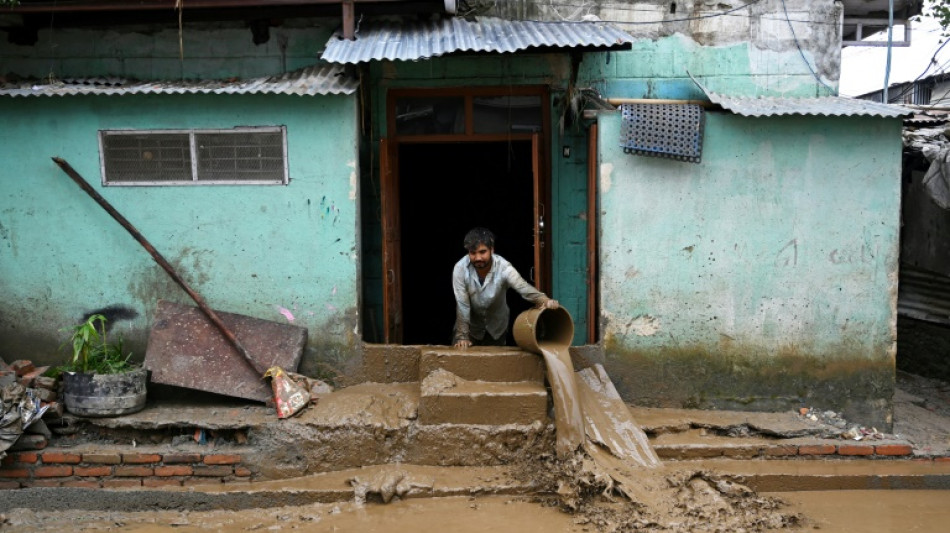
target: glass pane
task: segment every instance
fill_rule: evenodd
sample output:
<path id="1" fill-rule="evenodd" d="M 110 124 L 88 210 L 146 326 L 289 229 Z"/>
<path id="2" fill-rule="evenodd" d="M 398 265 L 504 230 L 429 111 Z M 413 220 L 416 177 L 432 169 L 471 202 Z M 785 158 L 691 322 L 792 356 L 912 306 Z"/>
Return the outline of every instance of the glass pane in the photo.
<path id="1" fill-rule="evenodd" d="M 474 133 L 525 133 L 540 132 L 542 123 L 541 96 L 534 96 L 508 96 L 476 97 L 473 101 L 473 121 Z"/>
<path id="2" fill-rule="evenodd" d="M 198 154 L 198 181 L 227 181 L 284 182 L 283 137 L 282 132 L 221 132 L 196 134 L 196 146 Z"/>
<path id="3" fill-rule="evenodd" d="M 465 134 L 464 98 L 460 97 L 425 97 L 399 98 L 396 103 L 396 134 L 401 135 L 452 134 Z"/>
<path id="4" fill-rule="evenodd" d="M 181 181 L 192 181 L 189 135 L 185 133 L 165 134 L 117 134 L 103 133 L 103 154 L 106 183 L 168 182 Z"/>

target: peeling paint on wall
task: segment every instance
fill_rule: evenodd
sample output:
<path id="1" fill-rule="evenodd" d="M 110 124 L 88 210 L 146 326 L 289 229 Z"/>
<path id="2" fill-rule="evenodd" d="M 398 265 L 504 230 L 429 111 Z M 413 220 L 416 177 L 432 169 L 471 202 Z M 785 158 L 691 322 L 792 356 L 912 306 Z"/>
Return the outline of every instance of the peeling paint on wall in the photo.
<path id="1" fill-rule="evenodd" d="M 600 164 L 600 189 L 601 193 L 609 193 L 611 188 L 611 183 L 613 167 L 611 163 L 606 162 Z"/>

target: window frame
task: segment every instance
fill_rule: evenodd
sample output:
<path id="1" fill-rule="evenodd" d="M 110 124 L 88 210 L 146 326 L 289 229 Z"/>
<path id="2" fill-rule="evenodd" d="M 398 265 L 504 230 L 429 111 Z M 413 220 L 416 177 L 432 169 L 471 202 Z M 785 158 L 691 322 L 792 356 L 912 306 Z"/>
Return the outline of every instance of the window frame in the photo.
<path id="1" fill-rule="evenodd" d="M 277 126 L 244 126 L 229 128 L 156 129 L 101 129 L 98 133 L 101 184 L 105 187 L 152 187 L 173 186 L 246 185 L 290 185 L 286 125 Z M 199 179 L 199 163 L 196 136 L 204 134 L 247 134 L 251 133 L 281 133 L 282 180 L 237 180 Z M 134 181 L 107 181 L 105 141 L 107 136 L 140 135 L 161 135 L 188 134 L 191 176 L 192 180 Z"/>

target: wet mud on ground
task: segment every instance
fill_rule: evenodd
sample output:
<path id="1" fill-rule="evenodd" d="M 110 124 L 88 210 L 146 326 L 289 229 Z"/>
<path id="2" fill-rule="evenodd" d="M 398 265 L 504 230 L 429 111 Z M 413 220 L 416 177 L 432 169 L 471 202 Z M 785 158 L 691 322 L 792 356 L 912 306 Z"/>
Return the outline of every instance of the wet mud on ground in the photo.
<path id="1" fill-rule="evenodd" d="M 1 518 L 0 530 L 13 533 L 119 531 L 128 532 L 293 531 L 330 531 L 372 533 L 410 533 L 441 531 L 460 533 L 574 533 L 599 531 L 590 517 L 565 513 L 523 497 L 488 496 L 479 498 L 458 497 L 397 501 L 387 505 L 368 503 L 319 504 L 239 511 L 180 512 L 162 511 L 127 513 L 92 513 L 84 511 L 36 511 L 17 510 Z M 784 500 L 787 512 L 800 513 L 808 517 L 801 525 L 777 530 L 783 532 L 824 531 L 838 533 L 936 533 L 946 531 L 950 518 L 946 491 L 834 491 L 767 494 L 762 496 Z M 686 528 L 663 529 L 646 528 L 639 531 L 692 531 Z M 710 523 L 710 529 L 691 529 L 695 531 L 716 531 Z"/>

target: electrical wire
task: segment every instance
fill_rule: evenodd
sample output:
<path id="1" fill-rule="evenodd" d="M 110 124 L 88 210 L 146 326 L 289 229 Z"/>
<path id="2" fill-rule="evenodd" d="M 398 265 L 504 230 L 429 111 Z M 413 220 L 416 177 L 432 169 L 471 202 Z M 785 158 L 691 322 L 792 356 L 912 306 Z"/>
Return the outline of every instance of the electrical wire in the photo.
<path id="1" fill-rule="evenodd" d="M 837 96 L 837 90 L 836 90 L 825 83 L 815 71 L 807 59 L 800 44 L 791 21 L 788 17 L 788 14 L 785 0 L 781 0 L 782 5 L 790 31 L 791 31 L 795 44 L 803 61 L 811 73 L 818 82 Z"/>

